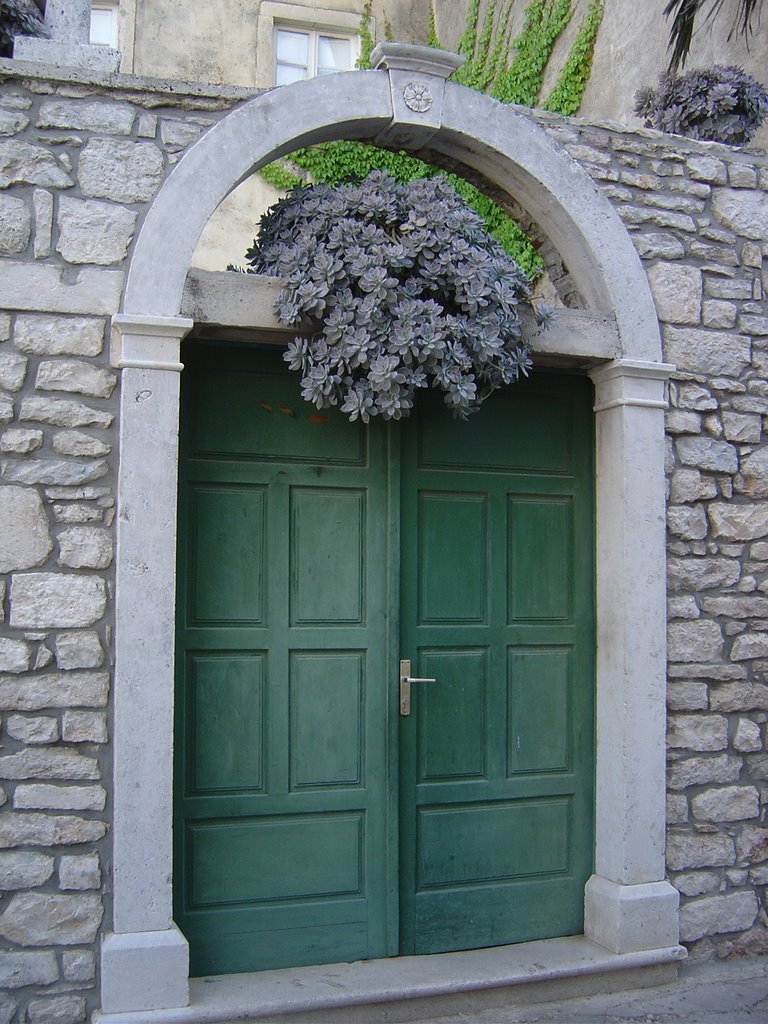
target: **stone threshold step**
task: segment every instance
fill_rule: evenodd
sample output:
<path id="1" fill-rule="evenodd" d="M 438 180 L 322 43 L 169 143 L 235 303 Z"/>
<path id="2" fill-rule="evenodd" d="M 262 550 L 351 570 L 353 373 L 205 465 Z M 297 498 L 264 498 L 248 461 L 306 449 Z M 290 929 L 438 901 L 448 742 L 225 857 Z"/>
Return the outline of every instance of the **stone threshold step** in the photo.
<path id="1" fill-rule="evenodd" d="M 190 1005 L 184 1008 L 94 1014 L 93 1024 L 292 1024 L 377 1024 L 414 1021 L 445 1014 L 475 1012 L 503 1005 L 521 1005 L 669 983 L 676 979 L 678 963 L 688 955 L 683 946 L 615 955 L 580 935 L 470 951 L 278 970 L 249 974 L 215 976 L 190 980 Z"/>

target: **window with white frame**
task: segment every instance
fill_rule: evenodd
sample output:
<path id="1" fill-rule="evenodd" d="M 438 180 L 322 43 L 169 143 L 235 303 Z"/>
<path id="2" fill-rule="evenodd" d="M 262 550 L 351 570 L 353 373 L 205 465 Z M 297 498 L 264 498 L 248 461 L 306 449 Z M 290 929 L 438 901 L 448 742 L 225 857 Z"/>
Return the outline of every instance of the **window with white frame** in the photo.
<path id="1" fill-rule="evenodd" d="M 358 56 L 358 40 L 356 35 L 322 29 L 312 29 L 276 24 L 274 43 L 274 84 L 281 85 L 314 77 L 352 69 Z"/>
<path id="2" fill-rule="evenodd" d="M 93 2 L 91 8 L 90 35 L 90 43 L 107 46 L 118 49 L 118 3 L 107 0 L 101 0 L 101 2 Z"/>

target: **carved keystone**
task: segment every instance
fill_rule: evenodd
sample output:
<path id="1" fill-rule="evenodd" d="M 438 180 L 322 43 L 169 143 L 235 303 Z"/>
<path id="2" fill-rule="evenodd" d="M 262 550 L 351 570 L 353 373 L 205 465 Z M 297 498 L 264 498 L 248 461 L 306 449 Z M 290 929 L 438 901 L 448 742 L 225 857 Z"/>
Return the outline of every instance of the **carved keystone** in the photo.
<path id="1" fill-rule="evenodd" d="M 389 72 L 393 109 L 393 121 L 377 138 L 376 142 L 381 145 L 412 150 L 423 146 L 441 126 L 445 80 L 464 63 L 464 57 L 431 47 L 397 43 L 379 43 L 371 53 L 371 61 L 375 69 Z"/>

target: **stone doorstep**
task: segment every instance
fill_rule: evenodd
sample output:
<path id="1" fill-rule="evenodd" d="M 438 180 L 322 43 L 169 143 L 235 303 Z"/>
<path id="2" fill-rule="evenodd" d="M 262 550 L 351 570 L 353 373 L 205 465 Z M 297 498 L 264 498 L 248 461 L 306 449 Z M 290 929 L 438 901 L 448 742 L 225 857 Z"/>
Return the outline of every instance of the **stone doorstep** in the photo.
<path id="1" fill-rule="evenodd" d="M 190 1004 L 187 1008 L 94 1015 L 92 1024 L 288 1024 L 292 1021 L 319 1024 L 368 1024 L 425 1019 L 440 1014 L 475 1012 L 503 1005 L 522 1005 L 666 984 L 676 980 L 678 963 L 688 956 L 683 946 L 615 955 L 580 935 L 470 951 L 268 971 L 259 973 L 215 976 L 190 980 Z"/>

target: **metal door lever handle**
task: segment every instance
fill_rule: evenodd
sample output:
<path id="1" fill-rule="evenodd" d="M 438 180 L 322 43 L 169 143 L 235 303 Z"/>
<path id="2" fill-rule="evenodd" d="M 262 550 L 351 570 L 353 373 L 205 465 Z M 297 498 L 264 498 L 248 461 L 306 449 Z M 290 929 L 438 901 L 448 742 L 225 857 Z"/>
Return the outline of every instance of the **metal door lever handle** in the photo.
<path id="1" fill-rule="evenodd" d="M 400 712 L 401 716 L 408 716 L 411 712 L 411 694 L 410 689 L 412 683 L 421 682 L 436 682 L 436 678 L 418 677 L 413 677 L 410 675 L 411 671 L 411 660 L 400 660 Z"/>

